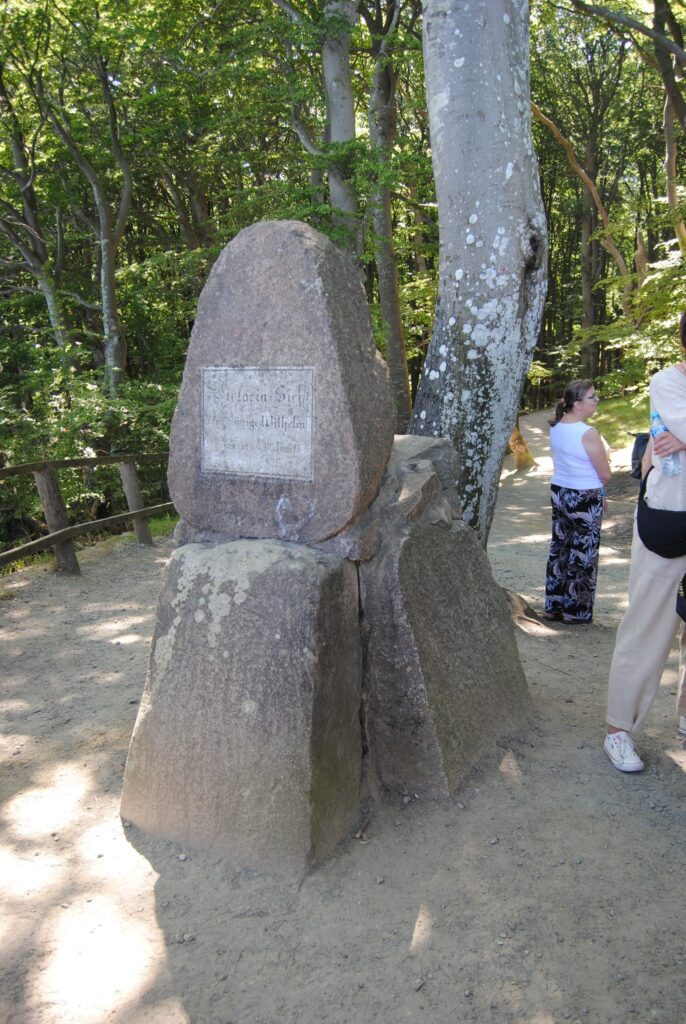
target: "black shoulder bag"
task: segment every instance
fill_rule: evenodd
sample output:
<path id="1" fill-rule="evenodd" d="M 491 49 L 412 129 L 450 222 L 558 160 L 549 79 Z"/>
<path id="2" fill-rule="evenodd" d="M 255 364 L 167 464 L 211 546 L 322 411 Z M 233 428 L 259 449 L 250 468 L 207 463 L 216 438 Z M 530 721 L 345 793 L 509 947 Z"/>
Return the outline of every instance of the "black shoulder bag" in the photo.
<path id="1" fill-rule="evenodd" d="M 646 483 L 652 467 L 641 483 L 638 500 L 637 515 L 637 528 L 640 539 L 646 548 L 664 558 L 674 558 L 686 555 L 686 511 L 675 511 L 651 508 L 645 500 Z"/>

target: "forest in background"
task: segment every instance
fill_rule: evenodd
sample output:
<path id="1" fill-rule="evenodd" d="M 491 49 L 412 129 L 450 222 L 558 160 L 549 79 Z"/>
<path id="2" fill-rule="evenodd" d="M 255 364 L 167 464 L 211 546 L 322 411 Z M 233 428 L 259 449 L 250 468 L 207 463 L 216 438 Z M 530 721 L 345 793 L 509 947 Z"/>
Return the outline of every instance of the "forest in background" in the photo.
<path id="1" fill-rule="evenodd" d="M 5 0 L 0 24 L 0 465 L 115 452 L 165 450 L 199 292 L 218 252 L 241 229 L 264 218 L 304 219 L 345 248 L 360 265 L 380 349 L 403 344 L 413 396 L 431 334 L 436 292 L 438 235 L 422 62 L 421 3 L 365 0 L 356 5 L 312 0 L 219 0 L 212 4 L 166 0 Z M 531 5 L 531 83 L 541 183 L 550 237 L 548 294 L 541 333 L 522 401 L 524 409 L 549 405 L 570 377 L 592 375 L 601 394 L 642 396 L 651 373 L 677 352 L 676 320 L 686 301 L 681 249 L 686 246 L 680 158 L 686 122 L 679 103 L 686 5 L 679 0 L 595 5 L 534 0 Z M 112 512 L 112 473 L 73 472 L 65 478 L 65 498 L 75 515 Z M 345 36 L 356 120 L 341 136 L 326 88 L 326 58 L 341 57 L 337 42 Z M 4 546 L 28 533 L 36 498 L 19 484 L 3 487 L 0 510 Z M 655 42 L 655 32 L 674 44 L 668 58 Z M 342 11 L 357 6 L 357 18 L 344 23 Z M 390 265 L 398 288 L 387 288 Z"/>

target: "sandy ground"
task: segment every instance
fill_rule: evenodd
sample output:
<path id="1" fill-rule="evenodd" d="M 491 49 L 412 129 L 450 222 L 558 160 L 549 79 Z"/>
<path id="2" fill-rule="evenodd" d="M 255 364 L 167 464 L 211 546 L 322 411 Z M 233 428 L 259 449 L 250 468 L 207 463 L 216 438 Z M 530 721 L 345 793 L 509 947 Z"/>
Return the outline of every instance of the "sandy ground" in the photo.
<path id="1" fill-rule="evenodd" d="M 83 553 L 80 579 L 59 578 L 47 570 L 25 571 L 0 581 L 1 697 L 4 716 L 0 862 L 4 907 L 0 923 L 0 1018 L 8 1024 L 257 1024 L 429 1021 L 434 1024 L 682 1023 L 686 1018 L 684 877 L 686 748 L 674 729 L 674 657 L 640 742 L 648 767 L 640 776 L 623 776 L 611 767 L 601 749 L 606 681 L 616 625 L 625 603 L 634 483 L 626 472 L 628 452 L 618 453 L 605 529 L 595 622 L 589 627 L 550 626 L 524 613 L 519 619 L 518 642 L 536 710 L 532 727 L 483 759 L 454 800 L 433 804 L 417 800 L 376 810 L 363 843 L 351 836 L 325 865 L 298 886 L 230 868 L 199 854 L 160 842 L 137 852 L 117 814 L 124 761 L 143 683 L 160 573 L 171 549 L 168 541 L 145 550 L 132 543 L 99 546 Z M 506 464 L 489 551 L 497 581 L 540 611 L 549 526 L 548 487 L 550 468 L 543 416 L 525 417 L 521 426 L 538 459 L 534 470 L 519 473 Z"/>

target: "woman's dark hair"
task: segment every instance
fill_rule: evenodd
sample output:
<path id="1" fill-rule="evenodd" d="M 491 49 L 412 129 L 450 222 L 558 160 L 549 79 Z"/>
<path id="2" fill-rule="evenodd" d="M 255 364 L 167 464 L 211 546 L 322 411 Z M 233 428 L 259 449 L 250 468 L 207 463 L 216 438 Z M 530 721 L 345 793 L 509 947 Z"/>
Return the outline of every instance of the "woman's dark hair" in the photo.
<path id="1" fill-rule="evenodd" d="M 680 323 L 679 327 L 680 331 L 680 338 L 682 347 L 686 350 L 686 311 L 684 311 L 680 318 Z"/>
<path id="2" fill-rule="evenodd" d="M 565 413 L 571 412 L 576 401 L 581 401 L 593 385 L 591 380 L 587 379 L 581 379 L 570 382 L 565 388 L 562 399 L 558 401 L 555 407 L 555 418 L 549 421 L 551 426 L 555 426 L 560 420 Z"/>

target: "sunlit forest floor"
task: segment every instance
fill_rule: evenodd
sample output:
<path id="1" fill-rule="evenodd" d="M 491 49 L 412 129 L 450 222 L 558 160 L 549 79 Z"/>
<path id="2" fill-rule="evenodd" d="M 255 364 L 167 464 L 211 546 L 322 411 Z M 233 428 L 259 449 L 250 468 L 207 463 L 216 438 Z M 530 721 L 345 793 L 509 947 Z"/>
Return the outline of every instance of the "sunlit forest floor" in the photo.
<path id="1" fill-rule="evenodd" d="M 160 572 L 172 548 L 168 538 L 145 550 L 131 543 L 83 552 L 81 578 L 60 578 L 42 568 L 22 571 L 0 583 L 1 695 L 4 717 L 0 857 L 4 909 L 0 921 L 0 1017 L 9 1024 L 258 1024 L 428 1021 L 432 1024 L 676 1023 L 684 1019 L 686 928 L 681 896 L 686 856 L 686 754 L 673 711 L 676 668 L 674 657 L 639 744 L 648 766 L 641 776 L 621 776 L 602 753 L 605 688 L 616 626 L 625 603 L 635 482 L 628 475 L 628 450 L 617 454 L 604 535 L 595 622 L 589 627 L 548 626 L 526 608 L 540 612 L 549 532 L 547 431 L 543 413 L 520 422 L 538 462 L 532 470 L 518 472 L 507 462 L 488 551 L 499 583 L 526 601 L 515 603 L 518 641 L 536 713 L 527 732 L 516 733 L 479 764 L 454 799 L 438 804 L 418 800 L 376 808 L 364 843 L 350 836 L 327 863 L 298 886 L 243 871 L 173 844 L 149 843 L 139 853 L 118 817 L 122 772 L 144 678 Z"/>

